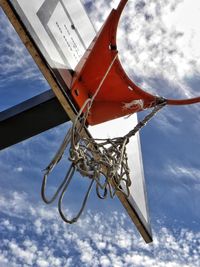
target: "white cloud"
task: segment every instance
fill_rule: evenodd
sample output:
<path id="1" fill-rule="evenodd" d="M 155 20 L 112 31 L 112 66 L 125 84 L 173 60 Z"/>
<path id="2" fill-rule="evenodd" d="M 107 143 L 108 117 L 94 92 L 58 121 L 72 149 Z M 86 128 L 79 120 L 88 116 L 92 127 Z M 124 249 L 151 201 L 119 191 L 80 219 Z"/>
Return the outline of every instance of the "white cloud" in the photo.
<path id="1" fill-rule="evenodd" d="M 11 253 L 14 257 L 17 257 L 20 261 L 24 262 L 29 265 L 33 265 L 33 262 L 35 257 L 34 253 L 30 252 L 29 250 L 25 250 L 17 245 L 15 241 L 11 241 L 9 244 L 9 248 Z"/>
<path id="2" fill-rule="evenodd" d="M 23 167 L 19 166 L 20 167 L 16 167 L 15 170 L 17 172 L 22 172 L 23 171 Z"/>
<path id="3" fill-rule="evenodd" d="M 47 260 L 40 258 L 39 258 L 36 263 L 38 263 L 36 264 L 40 267 L 49 267 L 50 266 Z"/>
<path id="4" fill-rule="evenodd" d="M 77 241 L 77 246 L 79 247 L 77 247 L 79 251 L 81 256 L 80 257 L 81 260 L 84 264 L 91 265 L 91 263 L 93 263 L 95 267 L 94 260 L 95 262 L 95 254 L 96 254 L 95 252 L 90 245 L 88 241 L 78 240 Z"/>
<path id="5" fill-rule="evenodd" d="M 107 267 L 111 266 L 111 264 L 110 259 L 106 256 L 101 256 L 100 259 L 100 265 L 103 267 Z"/>
<path id="6" fill-rule="evenodd" d="M 9 81 L 22 80 L 38 80 L 45 84 L 44 79 L 40 72 L 34 63 L 31 57 L 24 46 L 13 28 L 1 9 L 0 10 L 0 22 L 1 26 L 0 31 L 1 40 L 0 47 L 0 70 L 1 74 L 0 83 L 0 87 L 5 86 L 5 83 L 8 83 Z"/>
<path id="7" fill-rule="evenodd" d="M 197 182 L 200 183 L 200 170 L 197 168 L 192 167 L 188 167 L 176 164 L 170 163 L 166 168 L 167 172 L 169 172 L 174 176 L 180 178 L 187 177 L 187 178 Z"/>
<path id="8" fill-rule="evenodd" d="M 0 250 L 0 265 L 3 267 L 9 267 L 10 265 L 9 266 L 10 262 L 9 264 L 9 259 L 5 257 L 7 256 L 3 254 L 5 253 L 2 253 Z"/>
<path id="9" fill-rule="evenodd" d="M 3 228 L 3 230 L 6 229 L 9 231 L 15 231 L 16 229 L 14 225 L 7 219 L 3 219 L 0 223 L 1 228 Z"/>
<path id="10" fill-rule="evenodd" d="M 186 229 L 169 229 L 160 223 L 153 226 L 157 228 L 154 234 L 155 241 L 150 245 L 146 245 L 142 239 L 138 237 L 129 221 L 118 212 L 112 212 L 108 218 L 104 214 L 87 212 L 78 223 L 72 226 L 64 224 L 57 216 L 46 218 L 41 215 L 44 207 L 37 203 L 37 205 L 31 204 L 27 196 L 23 193 L 20 202 L 15 194 L 9 194 L 9 209 L 16 210 L 14 214 L 10 213 L 6 207 L 6 202 L 0 204 L 4 211 L 4 215 L 10 219 L 3 218 L 4 225 L 11 225 L 15 222 L 15 229 L 7 228 L 7 232 L 2 235 L 0 246 L 0 260 L 1 266 L 11 267 L 20 266 L 32 266 L 36 265 L 41 267 L 54 266 L 102 266 L 104 267 L 109 266 L 124 267 L 128 266 L 163 267 L 177 267 L 181 266 L 196 267 L 200 266 L 200 232 L 196 232 Z M 24 216 L 19 220 L 15 219 L 21 215 L 20 209 L 13 208 L 23 200 L 26 202 L 26 207 L 22 209 Z M 22 227 L 26 230 L 22 233 L 17 230 Z M 38 236 L 38 230 L 42 227 L 39 237 Z M 55 210 L 50 212 L 55 214 Z M 50 209 L 47 205 L 46 210 Z"/>
<path id="11" fill-rule="evenodd" d="M 35 230 L 37 234 L 41 235 L 44 231 L 44 228 L 41 220 L 40 219 L 36 219 L 36 221 L 34 223 L 35 229 L 37 230 Z"/>
<path id="12" fill-rule="evenodd" d="M 160 93 L 165 93 L 163 89 L 170 91 L 166 86 L 168 85 L 173 88 L 175 86 L 179 88 L 180 94 L 182 89 L 182 95 L 192 94 L 192 90 L 184 83 L 184 78 L 194 74 L 200 70 L 200 67 L 196 56 L 193 55 L 195 45 L 195 52 L 200 56 L 200 50 L 196 48 L 197 44 L 194 36 L 194 32 L 198 32 L 198 23 L 191 25 L 194 27 L 190 31 L 190 36 L 184 32 L 182 28 L 177 25 L 176 20 L 181 20 L 184 16 L 185 13 L 179 11 L 187 6 L 187 15 L 192 17 L 194 13 L 191 9 L 199 7 L 199 3 L 195 0 L 194 6 L 187 1 L 160 1 L 136 1 L 130 1 L 128 4 L 123 16 L 121 24 L 122 29 L 119 32 L 119 47 L 124 66 L 132 78 L 134 73 L 137 76 L 142 76 L 147 83 L 149 79 L 157 77 L 159 79 L 163 77 L 166 81 L 166 85 L 165 88 L 160 88 Z M 199 22 L 199 17 L 196 16 L 196 22 Z M 187 19 L 187 25 L 190 25 L 190 21 Z M 126 31 L 124 31 L 124 27 L 126 27 Z"/>

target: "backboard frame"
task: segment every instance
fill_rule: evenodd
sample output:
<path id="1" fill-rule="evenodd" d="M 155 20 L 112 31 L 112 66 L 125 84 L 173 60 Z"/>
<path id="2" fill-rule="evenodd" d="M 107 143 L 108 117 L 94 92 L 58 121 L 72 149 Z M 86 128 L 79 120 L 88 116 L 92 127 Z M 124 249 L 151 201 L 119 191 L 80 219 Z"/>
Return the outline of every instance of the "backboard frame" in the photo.
<path id="1" fill-rule="evenodd" d="M 9 0 L 0 0 L 0 4 L 6 15 L 10 21 L 24 44 L 38 66 L 40 70 L 49 84 L 71 121 L 75 120 L 77 112 L 77 107 L 75 107 L 71 99 L 70 94 L 68 94 L 69 90 L 65 90 L 67 84 L 68 88 L 72 79 L 72 74 L 69 69 L 65 71 L 66 79 L 57 79 L 61 75 L 55 71 L 57 70 L 52 70 L 35 42 L 26 28 L 12 4 Z M 126 198 L 124 194 L 120 192 L 116 192 L 119 199 L 129 215 L 131 219 L 146 242 L 148 243 L 152 242 L 152 233 L 150 227 L 145 223 L 136 204 L 133 206 L 130 201 Z M 83 134 L 88 136 L 91 133 L 85 128 Z"/>

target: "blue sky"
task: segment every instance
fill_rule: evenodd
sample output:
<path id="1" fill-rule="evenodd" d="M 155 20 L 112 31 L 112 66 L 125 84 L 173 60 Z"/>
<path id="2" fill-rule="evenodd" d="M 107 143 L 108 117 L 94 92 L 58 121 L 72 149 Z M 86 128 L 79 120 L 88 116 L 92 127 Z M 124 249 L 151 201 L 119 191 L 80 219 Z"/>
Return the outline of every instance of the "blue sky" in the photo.
<path id="1" fill-rule="evenodd" d="M 125 213 L 118 199 L 101 201 L 92 193 L 85 212 L 77 224 L 71 226 L 64 224 L 59 217 L 55 206 L 45 206 L 40 197 L 40 189 L 42 178 L 42 171 L 49 162 L 62 139 L 70 124 L 65 124 L 0 152 L 0 231 L 1 235 L 0 250 L 0 267 L 37 266 L 41 267 L 56 266 L 143 266 L 169 267 L 188 266 L 194 267 L 200 266 L 200 210 L 199 205 L 200 199 L 199 128 L 200 109 L 199 105 L 185 107 L 167 107 L 158 114 L 141 132 L 142 151 L 154 240 L 152 244 L 146 245 Z M 131 78 L 145 89 L 160 95 L 181 97 L 188 96 L 198 96 L 200 77 L 200 69 L 198 58 L 200 51 L 195 45 L 199 39 L 199 34 L 195 28 L 200 22 L 196 14 L 200 7 L 198 1 L 194 1 L 192 6 L 186 1 L 137 1 L 130 1 L 121 20 L 118 35 L 119 50 L 122 63 Z M 1 10 L 0 11 L 0 107 L 1 111 L 43 91 L 49 89 L 49 87 L 23 46 Z M 83 1 L 97 30 L 110 12 L 111 5 L 108 1 Z M 79 179 L 73 186 L 67 197 L 66 207 L 69 213 L 76 210 L 76 204 L 80 199 L 78 192 L 85 189 L 86 181 Z M 68 165 L 66 156 L 64 161 L 57 171 L 57 177 L 62 178 Z M 187 26 L 182 17 L 187 9 Z M 58 181 L 52 179 L 51 188 L 55 188 Z M 139 113 L 140 118 L 144 115 Z"/>

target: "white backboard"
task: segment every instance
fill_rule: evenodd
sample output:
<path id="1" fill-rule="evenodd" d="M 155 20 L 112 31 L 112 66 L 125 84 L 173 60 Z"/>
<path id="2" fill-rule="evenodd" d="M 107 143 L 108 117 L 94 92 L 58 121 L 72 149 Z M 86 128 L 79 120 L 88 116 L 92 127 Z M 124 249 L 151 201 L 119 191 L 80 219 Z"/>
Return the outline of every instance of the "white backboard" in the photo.
<path id="1" fill-rule="evenodd" d="M 61 68 L 74 69 L 77 64 L 96 34 L 94 28 L 87 15 L 82 4 L 79 0 L 36 0 L 32 1 L 22 0 L 10 0 L 23 20 L 28 31 L 34 39 L 42 52 L 51 68 Z"/>
<path id="2" fill-rule="evenodd" d="M 36 0 L 32 1 L 24 0 L 10 0 L 9 2 L 16 12 L 20 22 L 23 26 L 27 34 L 31 39 L 33 44 L 39 51 L 42 59 L 59 82 L 61 90 L 65 90 L 68 86 L 65 79 L 65 73 L 60 70 L 74 70 L 77 64 L 89 45 L 96 35 L 94 28 L 83 6 L 79 0 Z M 129 142 L 128 147 L 129 164 L 131 171 L 132 184 L 130 190 L 131 193 L 128 199 L 122 202 L 140 232 L 146 241 L 150 242 L 152 237 L 148 211 L 144 176 L 142 160 L 139 133 Z M 89 128 L 93 136 L 102 138 L 109 137 L 123 136 L 132 129 L 137 122 L 137 116 L 134 115 L 127 119 L 121 118 L 95 126 Z"/>

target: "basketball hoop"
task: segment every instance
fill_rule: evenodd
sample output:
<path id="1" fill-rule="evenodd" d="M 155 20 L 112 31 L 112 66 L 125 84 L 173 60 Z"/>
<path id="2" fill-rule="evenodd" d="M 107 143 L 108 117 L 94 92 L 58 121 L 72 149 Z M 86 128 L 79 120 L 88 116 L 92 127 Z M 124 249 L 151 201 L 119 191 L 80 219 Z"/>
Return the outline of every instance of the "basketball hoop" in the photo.
<path id="1" fill-rule="evenodd" d="M 112 199 L 119 191 L 128 198 L 131 183 L 126 146 L 131 138 L 139 131 L 166 105 L 186 105 L 200 102 L 200 97 L 180 100 L 167 99 L 149 94 L 137 86 L 130 80 L 124 71 L 119 61 L 116 43 L 116 32 L 119 19 L 127 0 L 122 0 L 117 9 L 112 11 L 104 25 L 76 67 L 70 92 L 79 111 L 71 129 L 68 132 L 61 146 L 53 159 L 45 170 L 42 186 L 42 198 L 48 204 L 52 203 L 60 194 L 58 202 L 58 210 L 63 220 L 68 223 L 73 223 L 78 220 L 83 211 L 92 188 L 93 184 L 96 183 L 96 194 L 101 199 L 107 198 L 108 193 Z M 153 110 L 129 132 L 125 136 L 109 139 L 94 139 L 83 134 L 83 129 L 86 129 L 88 124 L 93 125 L 116 118 L 142 111 L 149 108 Z M 83 177 L 87 177 L 91 180 L 85 196 L 79 210 L 78 214 L 71 219 L 67 218 L 62 209 L 62 204 L 63 198 L 73 177 L 76 172 L 79 172 Z M 61 159 L 68 144 L 69 146 L 69 161 L 71 161 L 71 165 L 64 179 L 51 199 L 47 199 L 45 192 L 48 175 L 58 163 Z"/>

